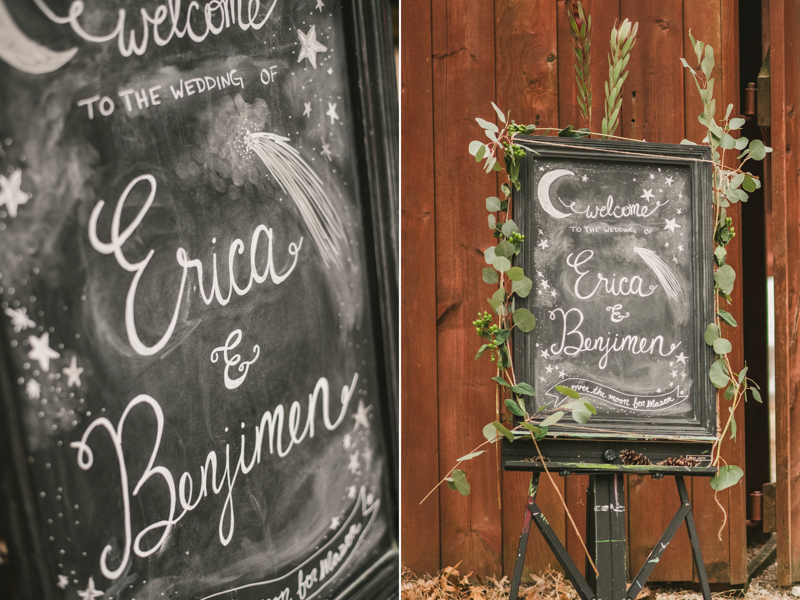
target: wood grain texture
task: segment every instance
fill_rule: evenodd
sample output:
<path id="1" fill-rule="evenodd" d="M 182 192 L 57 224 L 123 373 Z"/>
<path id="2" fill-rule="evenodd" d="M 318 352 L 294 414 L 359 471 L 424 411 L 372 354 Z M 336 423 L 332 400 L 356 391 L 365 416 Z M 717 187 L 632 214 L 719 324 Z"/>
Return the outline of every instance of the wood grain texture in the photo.
<path id="1" fill-rule="evenodd" d="M 639 23 L 637 39 L 628 65 L 629 75 L 623 89 L 623 104 L 620 135 L 655 142 L 678 143 L 683 137 L 684 130 L 683 89 L 683 76 L 679 58 L 682 54 L 683 21 L 681 1 L 645 3 L 620 0 L 620 16 Z M 631 572 L 636 574 L 681 504 L 671 482 L 639 477 L 628 477 L 629 556 Z M 678 532 L 651 576 L 650 581 L 690 581 L 692 575 L 691 552 L 686 532 L 682 529 Z"/>
<path id="2" fill-rule="evenodd" d="M 800 579 L 800 496 L 794 488 L 800 474 L 798 434 L 800 427 L 800 409 L 795 401 L 800 380 L 800 355 L 797 350 L 797 316 L 800 312 L 800 277 L 797 254 L 800 244 L 797 234 L 800 218 L 796 185 L 799 162 L 794 147 L 800 140 L 800 126 L 797 122 L 795 107 L 800 100 L 800 93 L 797 69 L 799 65 L 797 36 L 800 32 L 800 13 L 794 3 L 771 0 L 770 7 L 772 148 L 772 163 L 774 236 L 773 241 L 775 288 L 777 491 L 776 500 L 778 544 L 778 580 L 780 585 L 788 585 Z"/>
<path id="3" fill-rule="evenodd" d="M 496 73 L 497 101 L 504 111 L 511 110 L 511 118 L 528 124 L 535 123 L 545 126 L 557 125 L 559 113 L 559 66 L 556 4 L 546 0 L 515 2 L 499 0 L 495 3 L 495 30 L 502 33 L 496 36 Z M 506 573 L 512 573 L 518 550 L 519 532 L 528 492 L 529 474 L 505 472 L 503 476 L 503 565 Z M 565 511 L 547 476 L 542 476 L 536 502 L 560 539 L 564 541 Z M 538 573 L 550 567 L 561 570 L 557 561 L 540 533 L 534 530 L 529 538 L 523 578 L 531 572 Z M 563 496 L 564 480 L 555 474 L 553 480 Z M 502 406 L 502 412 L 509 423 L 513 418 Z M 571 54 L 565 57 L 571 61 Z"/>
<path id="4" fill-rule="evenodd" d="M 435 254 L 433 86 L 431 39 L 431 5 L 421 2 L 412 8 L 411 3 L 403 3 L 404 42 L 402 46 L 401 99 L 402 117 L 401 157 L 403 166 L 402 179 L 401 232 L 403 252 L 401 319 L 404 325 L 401 336 L 402 354 L 401 384 L 402 388 L 402 424 L 401 523 L 402 557 L 404 565 L 416 573 L 435 573 L 440 567 L 439 544 L 439 496 L 436 492 L 420 506 L 420 501 L 439 480 L 436 319 L 436 280 L 435 276 L 419 277 Z"/>
<path id="5" fill-rule="evenodd" d="M 495 61 L 493 5 L 474 0 L 432 3 L 435 186 L 436 280 L 440 472 L 447 473 L 459 457 L 469 452 L 483 441 L 482 427 L 496 418 L 492 367 L 488 361 L 474 361 L 474 355 L 479 343 L 470 324 L 478 311 L 486 309 L 487 286 L 480 281 L 480 270 L 484 265 L 483 250 L 494 242 L 489 229 L 481 226 L 486 217 L 483 199 L 496 193 L 496 177 L 484 173 L 467 155 L 468 142 L 483 135 L 472 117 L 495 118 L 490 103 L 494 98 Z M 446 489 L 440 493 L 441 545 L 441 565 L 446 566 L 461 562 L 461 571 L 488 574 L 502 573 L 502 534 L 498 490 L 498 472 L 495 460 L 475 460 L 466 467 L 473 494 L 465 498 Z"/>

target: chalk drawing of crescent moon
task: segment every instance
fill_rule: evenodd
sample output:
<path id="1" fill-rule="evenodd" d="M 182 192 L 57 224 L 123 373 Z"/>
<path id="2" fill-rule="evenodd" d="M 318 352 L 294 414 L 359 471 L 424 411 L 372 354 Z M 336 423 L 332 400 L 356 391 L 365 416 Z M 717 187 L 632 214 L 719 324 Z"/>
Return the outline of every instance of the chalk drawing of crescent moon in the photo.
<path id="1" fill-rule="evenodd" d="M 539 202 L 543 210 L 553 217 L 560 219 L 570 216 L 569 214 L 558 211 L 553 205 L 550 198 L 550 188 L 554 181 L 560 177 L 566 175 L 574 175 L 574 173 L 565 169 L 557 169 L 547 173 L 540 179 L 537 190 Z"/>
<path id="2" fill-rule="evenodd" d="M 70 61 L 78 51 L 76 47 L 63 51 L 54 51 L 36 42 L 25 35 L 12 18 L 4 2 L 0 0 L 0 59 L 15 68 L 26 73 L 38 75 L 52 72 L 60 68 Z"/>

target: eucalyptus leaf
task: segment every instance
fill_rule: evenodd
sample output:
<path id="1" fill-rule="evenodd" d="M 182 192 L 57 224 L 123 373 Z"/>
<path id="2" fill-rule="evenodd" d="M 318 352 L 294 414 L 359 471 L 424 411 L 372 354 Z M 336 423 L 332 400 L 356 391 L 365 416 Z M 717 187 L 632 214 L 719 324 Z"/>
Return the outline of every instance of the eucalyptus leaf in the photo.
<path id="1" fill-rule="evenodd" d="M 481 144 L 481 146 L 478 150 L 475 156 L 476 162 L 480 163 L 486 155 L 488 148 L 485 144 Z"/>
<path id="2" fill-rule="evenodd" d="M 546 426 L 548 427 L 558 422 L 565 414 L 563 411 L 557 411 L 543 420 L 540 424 L 540 426 Z"/>
<path id="3" fill-rule="evenodd" d="M 499 131 L 498 127 L 493 123 L 492 123 L 480 118 L 475 118 L 476 122 L 485 130 L 495 133 Z"/>
<path id="4" fill-rule="evenodd" d="M 720 266 L 725 263 L 724 262 L 727 255 L 727 249 L 723 246 L 717 246 L 714 252 L 714 255 L 717 261 Z"/>
<path id="5" fill-rule="evenodd" d="M 748 138 L 744 137 L 740 137 L 736 139 L 735 148 L 735 149 L 740 151 L 747 147 L 748 142 Z"/>
<path id="6" fill-rule="evenodd" d="M 719 389 L 725 387 L 730 379 L 724 359 L 717 359 L 712 365 L 709 372 L 709 377 L 713 385 Z"/>
<path id="7" fill-rule="evenodd" d="M 496 258 L 496 246 L 491 246 L 484 251 L 485 262 L 491 266 Z"/>
<path id="8" fill-rule="evenodd" d="M 521 409 L 519 405 L 515 400 L 511 399 L 505 399 L 504 403 L 510 412 L 516 416 L 521 417 L 525 417 L 525 411 Z"/>
<path id="9" fill-rule="evenodd" d="M 494 428 L 508 439 L 509 443 L 514 441 L 514 437 L 512 432 L 498 421 L 494 421 L 492 424 Z"/>
<path id="10" fill-rule="evenodd" d="M 711 478 L 711 487 L 716 491 L 721 491 L 736 484 L 743 477 L 743 472 L 741 468 L 735 465 L 725 465 L 720 467 L 717 475 Z"/>
<path id="11" fill-rule="evenodd" d="M 482 273 L 483 281 L 488 284 L 498 284 L 500 276 L 498 272 L 494 268 L 490 267 L 482 268 Z"/>
<path id="12" fill-rule="evenodd" d="M 732 351 L 732 345 L 730 341 L 721 337 L 716 339 L 713 343 L 713 348 L 715 353 L 719 355 L 723 355 L 728 353 Z"/>
<path id="13" fill-rule="evenodd" d="M 511 388 L 513 392 L 519 395 L 524 395 L 533 396 L 535 395 L 535 391 L 532 386 L 527 383 L 521 382 Z"/>
<path id="14" fill-rule="evenodd" d="M 486 198 L 486 207 L 488 211 L 493 213 L 501 210 L 501 203 L 499 198 L 493 196 Z"/>
<path id="15" fill-rule="evenodd" d="M 454 469 L 449 479 L 448 477 L 448 484 L 451 489 L 455 489 L 463 496 L 470 495 L 470 485 L 467 480 L 464 471 L 458 469 Z"/>
<path id="16" fill-rule="evenodd" d="M 555 390 L 568 397 L 578 400 L 580 399 L 580 394 L 572 388 L 566 386 L 556 385 Z"/>
<path id="17" fill-rule="evenodd" d="M 493 443 L 497 441 L 498 437 L 498 433 L 496 429 L 493 424 L 494 423 L 490 423 L 485 425 L 483 429 L 483 434 L 485 438 L 489 441 Z"/>
<path id="18" fill-rule="evenodd" d="M 745 119 L 736 117 L 738 118 L 733 118 L 729 121 L 728 125 L 730 130 L 737 130 L 741 128 L 745 123 Z"/>
<path id="19" fill-rule="evenodd" d="M 528 309 L 520 308 L 513 312 L 513 322 L 520 330 L 526 333 L 532 331 L 535 326 L 536 321 L 534 316 Z"/>
<path id="20" fill-rule="evenodd" d="M 739 384 L 742 384 L 746 378 L 746 374 L 748 370 L 748 369 L 747 365 L 739 372 L 738 376 L 738 380 Z"/>
<path id="21" fill-rule="evenodd" d="M 547 427 L 538 427 L 526 422 L 521 423 L 521 425 L 530 432 L 534 439 L 538 441 L 544 438 L 547 432 Z"/>
<path id="22" fill-rule="evenodd" d="M 726 264 L 720 267 L 714 274 L 714 278 L 718 288 L 725 294 L 730 295 L 733 290 L 736 274 L 732 267 Z"/>
<path id="23" fill-rule="evenodd" d="M 755 179 L 748 174 L 746 174 L 742 183 L 742 187 L 746 192 L 751 193 L 758 189 L 758 180 Z"/>
<path id="24" fill-rule="evenodd" d="M 485 452 L 484 450 L 480 450 L 480 451 L 473 452 L 463 456 L 459 458 L 456 462 L 462 462 L 476 457 L 479 456 Z"/>
<path id="25" fill-rule="evenodd" d="M 730 437 L 731 441 L 736 439 L 737 427 L 735 418 L 733 412 L 733 407 L 729 407 L 730 417 Z"/>
<path id="26" fill-rule="evenodd" d="M 753 387 L 751 387 L 747 389 L 749 389 L 753 397 L 757 402 L 762 403 L 763 403 L 759 390 Z"/>
<path id="27" fill-rule="evenodd" d="M 477 140 L 473 140 L 469 145 L 469 152 L 472 156 L 476 156 L 477 152 L 484 146 L 483 142 Z"/>
<path id="28" fill-rule="evenodd" d="M 495 251 L 496 256 L 501 257 L 505 257 L 509 258 L 513 256 L 515 252 L 514 245 L 510 242 L 503 240 L 496 246 Z"/>
<path id="29" fill-rule="evenodd" d="M 491 378 L 499 384 L 510 389 L 512 387 L 511 384 L 501 377 L 497 376 Z"/>
<path id="30" fill-rule="evenodd" d="M 762 160 L 765 158 L 767 151 L 765 146 L 761 140 L 755 139 L 750 142 L 749 146 L 750 152 L 750 157 L 755 160 Z"/>
<path id="31" fill-rule="evenodd" d="M 704 335 L 704 339 L 707 345 L 712 346 L 717 339 L 720 338 L 721 333 L 719 327 L 714 323 L 708 325 L 705 331 Z"/>
<path id="32" fill-rule="evenodd" d="M 582 404 L 572 409 L 571 414 L 573 420 L 580 424 L 584 424 L 588 422 L 593 414 Z"/>
<path id="33" fill-rule="evenodd" d="M 517 267 L 512 267 L 507 273 L 507 277 L 512 281 L 520 281 L 525 277 L 523 268 Z"/>
<path id="34" fill-rule="evenodd" d="M 725 389 L 724 396 L 725 400 L 729 401 L 733 400 L 735 393 L 735 387 L 731 381 Z"/>
<path id="35" fill-rule="evenodd" d="M 503 256 L 498 256 L 492 264 L 494 268 L 498 271 L 502 273 L 506 272 L 507 270 L 511 268 L 511 264 L 509 260 Z"/>
<path id="36" fill-rule="evenodd" d="M 505 298 L 505 289 L 501 287 L 497 290 L 496 290 L 490 299 L 487 299 L 487 301 L 492 308 L 496 310 L 500 307 L 503 302 Z"/>
<path id="37" fill-rule="evenodd" d="M 506 117 L 493 101 L 492 103 L 491 101 L 492 106 L 496 112 L 500 121 L 505 124 L 506 122 Z"/>
<path id="38" fill-rule="evenodd" d="M 521 281 L 512 281 L 512 292 L 517 294 L 519 297 L 523 298 L 527 297 L 532 289 L 533 281 L 527 277 L 523 277 Z"/>
<path id="39" fill-rule="evenodd" d="M 518 232 L 518 228 L 514 221 L 509 219 L 502 225 L 502 232 L 505 237 L 510 238 L 514 233 Z"/>
<path id="40" fill-rule="evenodd" d="M 491 212 L 487 217 L 487 222 L 490 230 L 495 230 L 496 228 L 497 223 L 495 215 Z"/>

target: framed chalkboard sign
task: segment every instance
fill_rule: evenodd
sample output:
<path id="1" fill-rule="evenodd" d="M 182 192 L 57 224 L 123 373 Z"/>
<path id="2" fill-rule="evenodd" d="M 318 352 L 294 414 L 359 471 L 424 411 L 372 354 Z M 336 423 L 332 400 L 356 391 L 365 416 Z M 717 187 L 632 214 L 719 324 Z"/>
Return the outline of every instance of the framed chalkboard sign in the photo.
<path id="1" fill-rule="evenodd" d="M 377 0 L 186 0 L 74 0 L 0 1 L 0 452 L 0 536 L 8 542 L 14 599 L 261 599 L 388 598 L 397 595 L 396 430 L 396 371 L 397 107 L 388 8 Z"/>
<path id="2" fill-rule="evenodd" d="M 569 386 L 594 405 L 598 413 L 585 425 L 572 424 L 556 434 L 565 437 L 714 441 L 716 423 L 716 394 L 707 374 L 714 357 L 702 334 L 713 318 L 711 165 L 708 147 L 627 142 L 533 137 L 520 140 L 528 150 L 521 166 L 521 190 L 514 195 L 514 216 L 526 238 L 518 260 L 533 281 L 533 291 L 519 304 L 534 312 L 537 325 L 531 334 L 515 336 L 515 366 L 520 380 L 535 383 L 536 396 L 527 400 L 531 414 L 545 404 L 555 408 L 569 400 L 555 386 Z"/>

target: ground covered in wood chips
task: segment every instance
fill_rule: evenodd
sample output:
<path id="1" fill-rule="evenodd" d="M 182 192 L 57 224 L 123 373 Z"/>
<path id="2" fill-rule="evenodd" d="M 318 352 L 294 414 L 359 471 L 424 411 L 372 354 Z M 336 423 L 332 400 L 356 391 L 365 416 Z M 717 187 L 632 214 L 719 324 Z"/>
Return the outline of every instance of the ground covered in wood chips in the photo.
<path id="1" fill-rule="evenodd" d="M 509 597 L 510 583 L 508 576 L 501 579 L 479 577 L 471 573 L 461 574 L 456 565 L 443 570 L 436 575 L 419 578 L 404 568 L 402 581 L 401 600 L 505 600 Z M 578 594 L 561 573 L 551 570 L 538 576 L 533 576 L 533 582 L 524 583 L 519 595 L 519 600 L 579 600 Z M 713 593 L 713 598 L 743 598 L 747 600 L 780 599 L 796 599 L 791 592 L 791 588 L 777 586 L 776 564 L 774 563 L 759 576 L 752 581 L 746 594 L 742 595 L 741 590 L 735 592 Z M 702 600 L 702 594 L 691 590 L 682 589 L 659 583 L 645 588 L 637 600 Z"/>

